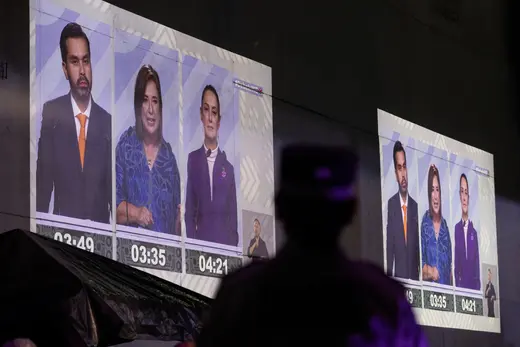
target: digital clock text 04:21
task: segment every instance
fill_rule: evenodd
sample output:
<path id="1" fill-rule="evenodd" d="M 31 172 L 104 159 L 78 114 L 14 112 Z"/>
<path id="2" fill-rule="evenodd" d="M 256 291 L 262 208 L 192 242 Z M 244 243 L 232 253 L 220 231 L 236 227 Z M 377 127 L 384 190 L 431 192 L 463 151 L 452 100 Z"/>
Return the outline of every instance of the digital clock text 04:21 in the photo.
<path id="1" fill-rule="evenodd" d="M 186 249 L 186 273 L 214 277 L 219 277 L 224 276 L 242 266 L 242 258 L 238 257 L 215 254 L 196 250 Z"/>

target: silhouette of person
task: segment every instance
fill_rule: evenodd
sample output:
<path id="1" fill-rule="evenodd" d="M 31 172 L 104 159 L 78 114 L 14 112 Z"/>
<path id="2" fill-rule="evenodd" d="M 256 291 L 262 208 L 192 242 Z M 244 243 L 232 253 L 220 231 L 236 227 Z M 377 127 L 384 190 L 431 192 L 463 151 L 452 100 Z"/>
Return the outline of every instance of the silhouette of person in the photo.
<path id="1" fill-rule="evenodd" d="M 287 234 L 287 242 L 273 260 L 254 262 L 224 278 L 196 343 L 198 347 L 223 346 L 308 346 L 312 345 L 329 346 L 426 346 L 426 341 L 405 298 L 404 289 L 400 284 L 385 275 L 382 269 L 366 263 L 349 260 L 339 248 L 338 239 L 342 229 L 350 223 L 356 212 L 357 198 L 355 189 L 358 157 L 347 149 L 306 145 L 292 145 L 283 150 L 281 163 L 280 188 L 276 198 L 276 212 Z"/>
<path id="2" fill-rule="evenodd" d="M 32 341 L 29 339 L 21 338 L 17 338 L 17 339 L 10 341 L 4 344 L 3 347 L 36 347 L 36 344 Z"/>

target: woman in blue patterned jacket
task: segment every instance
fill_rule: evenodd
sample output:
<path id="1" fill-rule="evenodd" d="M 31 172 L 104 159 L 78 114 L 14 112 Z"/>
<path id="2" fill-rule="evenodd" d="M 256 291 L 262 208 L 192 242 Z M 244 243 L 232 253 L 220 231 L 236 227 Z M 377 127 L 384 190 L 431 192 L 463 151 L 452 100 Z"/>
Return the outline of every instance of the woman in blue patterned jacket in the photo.
<path id="1" fill-rule="evenodd" d="M 428 176 L 428 190 L 429 208 L 425 213 L 422 219 L 421 228 L 422 264 L 422 277 L 424 281 L 431 281 L 441 284 L 452 285 L 452 251 L 451 240 L 448 227 L 446 221 L 442 216 L 441 193 L 440 178 L 438 168 L 433 164 L 429 167 Z"/>
<path id="2" fill-rule="evenodd" d="M 137 74 L 134 97 L 135 125 L 127 129 L 121 136 L 116 148 L 116 189 L 117 223 L 143 228 L 163 233 L 180 235 L 180 176 L 175 156 L 172 151 L 170 144 L 163 139 L 162 128 L 163 121 L 161 88 L 158 73 L 149 65 L 144 65 Z"/>

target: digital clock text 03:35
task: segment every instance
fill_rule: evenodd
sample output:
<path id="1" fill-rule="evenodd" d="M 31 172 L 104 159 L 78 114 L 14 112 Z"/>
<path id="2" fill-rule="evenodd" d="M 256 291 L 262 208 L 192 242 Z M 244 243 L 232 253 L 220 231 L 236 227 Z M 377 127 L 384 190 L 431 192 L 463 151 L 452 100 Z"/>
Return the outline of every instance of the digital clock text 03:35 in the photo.
<path id="1" fill-rule="evenodd" d="M 117 238 L 118 260 L 125 264 L 177 272 L 182 272 L 182 250 L 178 247 L 129 239 L 125 238 Z"/>
<path id="2" fill-rule="evenodd" d="M 141 245 L 133 244 L 131 247 L 131 258 L 134 263 L 142 264 L 157 265 L 164 267 L 166 264 L 166 250 L 163 248 L 153 247 L 146 247 L 145 245 Z"/>

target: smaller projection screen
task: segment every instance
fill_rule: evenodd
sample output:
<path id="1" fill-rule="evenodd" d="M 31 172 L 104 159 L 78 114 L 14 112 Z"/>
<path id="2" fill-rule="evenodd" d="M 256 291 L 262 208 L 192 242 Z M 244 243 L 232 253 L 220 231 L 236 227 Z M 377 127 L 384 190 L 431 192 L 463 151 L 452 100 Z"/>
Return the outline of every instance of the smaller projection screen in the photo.
<path id="1" fill-rule="evenodd" d="M 439 134 L 378 109 L 378 129 L 380 148 L 384 257 L 384 265 L 387 273 L 402 283 L 406 288 L 406 295 L 421 325 L 493 332 L 500 333 L 499 291 L 493 162 L 493 155 Z"/>

